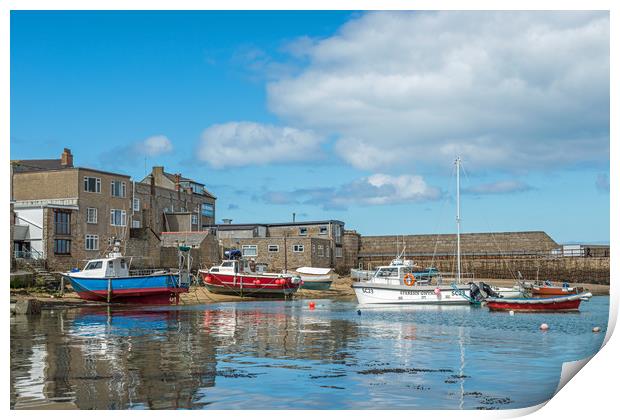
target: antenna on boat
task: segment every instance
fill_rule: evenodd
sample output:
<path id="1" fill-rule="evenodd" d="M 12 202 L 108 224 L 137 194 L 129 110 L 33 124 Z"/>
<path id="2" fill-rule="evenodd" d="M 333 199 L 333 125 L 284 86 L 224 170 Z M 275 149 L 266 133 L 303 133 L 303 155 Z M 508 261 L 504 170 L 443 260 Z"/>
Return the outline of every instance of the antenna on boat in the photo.
<path id="1" fill-rule="evenodd" d="M 461 160 L 459 155 L 455 160 L 456 170 L 456 185 L 457 189 L 456 193 L 457 201 L 456 215 L 457 233 L 457 265 L 456 282 L 459 283 L 461 282 L 461 265 L 460 232 L 460 225 L 461 221 L 460 212 L 460 170 Z"/>

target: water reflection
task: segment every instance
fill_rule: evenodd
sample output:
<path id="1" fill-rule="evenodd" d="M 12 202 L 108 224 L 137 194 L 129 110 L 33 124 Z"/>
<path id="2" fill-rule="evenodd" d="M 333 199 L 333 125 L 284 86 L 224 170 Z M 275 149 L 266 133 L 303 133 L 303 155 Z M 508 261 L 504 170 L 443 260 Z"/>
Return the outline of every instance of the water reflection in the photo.
<path id="1" fill-rule="evenodd" d="M 594 299 L 581 315 L 551 318 L 554 329 L 546 335 L 530 325 L 540 325 L 540 315 L 504 316 L 469 307 L 431 308 L 404 307 L 360 308 L 351 303 L 320 301 L 312 312 L 301 302 L 255 302 L 188 307 L 154 308 L 114 308 L 96 307 L 47 311 L 36 317 L 15 316 L 11 321 L 11 408 L 78 408 L 82 409 L 273 408 L 515 408 L 536 404 L 550 397 L 556 385 L 562 361 L 582 358 L 596 351 L 604 334 L 592 335 L 589 324 L 606 325 L 608 301 Z M 530 372 L 524 385 L 523 371 Z"/>

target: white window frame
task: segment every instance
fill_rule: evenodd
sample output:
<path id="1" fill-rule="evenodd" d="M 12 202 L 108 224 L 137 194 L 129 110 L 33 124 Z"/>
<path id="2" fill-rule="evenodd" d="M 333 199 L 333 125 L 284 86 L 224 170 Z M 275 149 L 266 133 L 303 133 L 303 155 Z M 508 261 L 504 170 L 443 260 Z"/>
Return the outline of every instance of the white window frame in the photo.
<path id="1" fill-rule="evenodd" d="M 196 214 L 192 214 L 191 217 L 191 221 L 192 225 L 198 225 L 199 221 L 198 223 L 198 215 Z"/>
<path id="2" fill-rule="evenodd" d="M 317 256 L 322 257 L 324 256 L 324 250 L 323 245 L 319 245 L 321 244 L 317 245 Z"/>
<path id="3" fill-rule="evenodd" d="M 85 250 L 90 251 L 95 251 L 99 250 L 99 235 L 90 234 L 86 234 L 85 237 Z M 89 248 L 89 242 L 91 246 Z"/>
<path id="4" fill-rule="evenodd" d="M 111 196 L 114 197 L 121 198 L 125 198 L 126 196 L 126 182 L 122 181 L 111 181 Z M 116 187 L 114 185 L 118 184 L 120 189 L 119 194 L 115 194 Z"/>
<path id="5" fill-rule="evenodd" d="M 89 224 L 97 224 L 98 222 L 98 209 L 96 208 L 89 208 L 91 207 L 87 208 L 87 218 L 86 222 Z M 94 218 L 91 218 L 91 214 L 94 214 Z"/>
<path id="6" fill-rule="evenodd" d="M 296 244 L 294 245 L 293 246 L 293 252 L 301 253 L 305 252 L 305 248 L 303 244 Z"/>
<path id="7" fill-rule="evenodd" d="M 327 235 L 328 233 L 328 226 L 319 226 L 319 234 L 322 235 Z"/>
<path id="8" fill-rule="evenodd" d="M 84 176 L 84 192 L 101 193 L 101 178 L 90 176 Z M 87 189 L 87 187 L 89 183 L 88 180 L 90 179 L 95 179 L 95 191 L 91 191 Z"/>
<path id="9" fill-rule="evenodd" d="M 343 256 L 342 248 L 340 247 L 335 247 L 334 252 L 334 256 L 337 258 L 342 258 Z"/>
<path id="10" fill-rule="evenodd" d="M 242 256 L 247 257 L 257 257 L 258 255 L 258 246 L 256 245 L 242 245 Z M 248 249 L 254 249 L 254 254 L 248 254 L 247 255 L 246 250 L 250 250 Z"/>
<path id="11" fill-rule="evenodd" d="M 306 227 L 300 227 L 299 230 L 299 236 L 307 236 L 308 234 L 308 228 Z"/>
<path id="12" fill-rule="evenodd" d="M 110 225 L 113 226 L 126 226 L 126 211 L 121 209 L 111 209 L 110 212 Z M 115 223 L 116 221 L 116 212 L 119 212 L 120 216 L 120 224 Z"/>
<path id="13" fill-rule="evenodd" d="M 132 205 L 133 212 L 134 211 L 140 211 L 140 199 L 138 198 L 133 198 Z"/>
<path id="14" fill-rule="evenodd" d="M 279 245 L 274 244 L 270 244 L 269 246 L 268 244 L 268 252 L 279 252 Z M 276 249 L 271 249 L 274 248 Z"/>
<path id="15" fill-rule="evenodd" d="M 141 226 L 141 221 L 139 220 L 132 220 L 132 226 L 130 227 L 135 228 L 140 228 Z"/>

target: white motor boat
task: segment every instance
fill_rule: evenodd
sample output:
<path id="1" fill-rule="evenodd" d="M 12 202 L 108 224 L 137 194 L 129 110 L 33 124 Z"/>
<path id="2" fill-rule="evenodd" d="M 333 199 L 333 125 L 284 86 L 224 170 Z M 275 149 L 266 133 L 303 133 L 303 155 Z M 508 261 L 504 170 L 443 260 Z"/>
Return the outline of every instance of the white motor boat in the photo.
<path id="1" fill-rule="evenodd" d="M 470 284 L 444 283 L 442 277 L 436 272 L 429 276 L 426 272 L 414 272 L 409 260 L 402 260 L 397 264 L 395 259 L 389 266 L 380 266 L 369 280 L 356 282 L 352 285 L 359 303 L 363 305 L 370 304 L 418 304 L 465 305 L 470 304 L 473 300 L 470 296 Z"/>

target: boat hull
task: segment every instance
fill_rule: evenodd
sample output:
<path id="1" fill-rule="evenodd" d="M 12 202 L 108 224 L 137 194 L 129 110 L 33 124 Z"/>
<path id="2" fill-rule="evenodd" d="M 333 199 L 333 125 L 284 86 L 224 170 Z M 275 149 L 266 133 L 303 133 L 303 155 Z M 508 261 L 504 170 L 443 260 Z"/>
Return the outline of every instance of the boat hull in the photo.
<path id="1" fill-rule="evenodd" d="M 180 293 L 185 293 L 189 290 L 187 286 L 179 286 L 178 274 L 159 274 L 148 276 L 138 276 L 111 278 L 93 278 L 65 275 L 69 280 L 73 289 L 81 299 L 93 301 L 101 301 L 115 303 L 158 304 L 168 304 L 177 302 Z"/>
<path id="2" fill-rule="evenodd" d="M 451 286 L 444 285 L 440 286 L 415 286 L 387 285 L 378 285 L 369 283 L 361 282 L 352 285 L 359 303 L 363 305 L 370 304 L 400 304 L 441 305 L 470 305 L 469 301 L 470 291 L 469 286 L 458 286 L 459 290 L 466 296 L 459 295 Z M 437 288 L 441 289 L 439 293 L 434 293 Z"/>
<path id="3" fill-rule="evenodd" d="M 487 307 L 493 311 L 537 312 L 555 312 L 578 311 L 582 300 L 587 299 L 592 296 L 590 293 L 582 293 L 568 296 L 551 298 L 527 298 L 509 299 L 491 298 L 487 299 Z"/>
<path id="4" fill-rule="evenodd" d="M 269 297 L 283 297 L 291 295 L 299 289 L 300 283 L 293 282 L 292 276 L 267 276 L 261 275 L 239 274 L 212 273 L 200 270 L 199 272 L 204 284 L 210 292 L 221 294 L 246 296 Z M 283 280 L 283 285 L 277 282 Z"/>
<path id="5" fill-rule="evenodd" d="M 537 287 L 539 286 L 535 286 L 531 289 L 534 296 L 566 296 L 575 294 L 576 292 L 575 288 L 571 287 L 565 288 L 561 287 L 545 286 Z"/>

